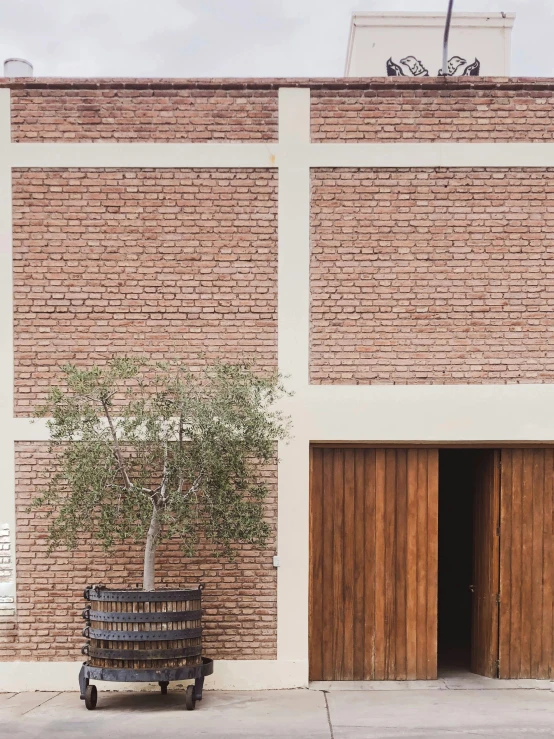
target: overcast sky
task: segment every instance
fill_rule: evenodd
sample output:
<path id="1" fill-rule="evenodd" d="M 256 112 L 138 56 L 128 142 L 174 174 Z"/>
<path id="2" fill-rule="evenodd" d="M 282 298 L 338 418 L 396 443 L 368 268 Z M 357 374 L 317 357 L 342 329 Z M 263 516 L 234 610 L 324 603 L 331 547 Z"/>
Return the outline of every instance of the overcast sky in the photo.
<path id="1" fill-rule="evenodd" d="M 343 74 L 351 12 L 355 10 L 373 10 L 446 11 L 446 0 L 0 0 L 0 58 L 23 57 L 33 62 L 36 76 L 246 77 L 275 76 L 339 76 Z M 512 74 L 527 76 L 554 76 L 554 0 L 455 0 L 455 11 L 504 11 L 517 13 L 513 39 Z"/>

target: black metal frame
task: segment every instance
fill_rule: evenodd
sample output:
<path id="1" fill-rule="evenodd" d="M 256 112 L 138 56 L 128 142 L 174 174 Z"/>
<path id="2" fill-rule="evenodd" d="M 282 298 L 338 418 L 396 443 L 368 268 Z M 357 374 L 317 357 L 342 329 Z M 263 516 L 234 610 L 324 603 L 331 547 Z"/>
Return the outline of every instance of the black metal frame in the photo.
<path id="1" fill-rule="evenodd" d="M 202 644 L 194 646 L 171 649 L 149 650 L 140 650 L 140 656 L 142 660 L 166 660 L 194 656 L 200 656 L 202 652 Z M 123 649 L 119 650 L 113 649 L 106 649 L 94 647 L 87 644 L 82 647 L 81 651 L 83 655 L 103 659 L 115 659 L 128 660 L 132 654 L 130 656 L 130 650 Z"/>
<path id="2" fill-rule="evenodd" d="M 202 610 L 177 611 L 159 612 L 155 613 L 147 612 L 133 613 L 96 611 L 86 608 L 83 610 L 83 618 L 89 621 L 96 621 L 114 623 L 161 623 L 179 621 L 201 620 Z"/>
<path id="3" fill-rule="evenodd" d="M 82 629 L 82 636 L 88 639 L 93 639 L 119 642 L 164 641 L 194 638 L 200 637 L 203 629 L 199 627 L 175 630 L 134 632 L 136 631 L 117 631 L 101 629 L 95 629 L 88 625 Z"/>
<path id="4" fill-rule="evenodd" d="M 138 602 L 160 602 L 177 601 L 198 600 L 205 586 L 201 585 L 196 589 L 181 589 L 167 590 L 163 589 L 154 591 L 132 590 L 112 590 L 99 585 L 86 587 L 83 593 L 84 599 L 88 601 L 98 601 L 125 602 L 129 603 Z"/>
<path id="5" fill-rule="evenodd" d="M 202 697 L 204 678 L 213 673 L 213 660 L 203 657 L 202 664 L 194 666 L 185 666 L 172 668 L 150 669 L 117 668 L 95 667 L 84 661 L 79 674 L 80 699 L 85 701 L 85 693 L 91 679 L 93 680 L 123 682 L 158 682 L 159 684 L 182 680 L 195 680 L 195 699 L 201 701 Z"/>

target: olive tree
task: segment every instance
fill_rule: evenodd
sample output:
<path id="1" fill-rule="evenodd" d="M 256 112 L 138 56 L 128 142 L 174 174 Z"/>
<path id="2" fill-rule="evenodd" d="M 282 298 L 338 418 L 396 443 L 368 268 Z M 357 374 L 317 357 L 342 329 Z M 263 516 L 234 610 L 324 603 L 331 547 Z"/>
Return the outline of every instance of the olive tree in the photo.
<path id="1" fill-rule="evenodd" d="M 215 544 L 216 551 L 231 554 L 236 543 L 248 543 L 263 547 L 271 531 L 264 517 L 264 502 L 268 493 L 261 467 L 275 458 L 276 442 L 287 437 L 289 421 L 275 406 L 286 391 L 278 374 L 259 376 L 248 365 L 216 363 L 195 374 L 179 363 L 155 363 L 129 358 L 115 358 L 105 366 L 81 369 L 70 363 L 62 368 L 64 383 L 50 389 L 47 402 L 36 415 L 47 416 L 55 467 L 32 507 L 43 509 L 49 520 L 49 550 L 62 546 L 74 549 L 83 535 L 97 539 L 108 552 L 115 544 L 129 541 L 144 543 L 143 589 L 155 589 L 155 554 L 161 541 L 178 537 L 187 556 L 193 555 L 200 536 Z"/>

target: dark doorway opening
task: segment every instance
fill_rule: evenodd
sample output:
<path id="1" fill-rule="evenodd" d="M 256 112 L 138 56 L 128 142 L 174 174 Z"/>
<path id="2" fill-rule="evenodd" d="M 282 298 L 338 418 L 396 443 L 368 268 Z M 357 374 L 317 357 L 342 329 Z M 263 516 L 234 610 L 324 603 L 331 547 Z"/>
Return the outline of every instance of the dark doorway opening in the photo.
<path id="1" fill-rule="evenodd" d="M 438 595 L 438 663 L 439 675 L 454 671 L 469 671 L 471 666 L 472 624 L 472 597 L 474 537 L 473 528 L 477 473 L 480 450 L 454 450 L 444 449 L 439 452 L 439 542 Z"/>

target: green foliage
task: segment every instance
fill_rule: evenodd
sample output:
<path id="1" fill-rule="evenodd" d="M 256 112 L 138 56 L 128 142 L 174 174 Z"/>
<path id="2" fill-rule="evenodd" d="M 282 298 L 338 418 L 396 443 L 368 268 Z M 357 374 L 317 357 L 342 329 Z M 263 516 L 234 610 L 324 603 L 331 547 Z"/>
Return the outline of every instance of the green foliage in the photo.
<path id="1" fill-rule="evenodd" d="M 48 402 L 36 415 L 47 416 L 57 471 L 49 478 L 44 492 L 33 501 L 32 507 L 44 509 L 50 520 L 49 535 L 50 549 L 65 546 L 74 548 L 82 536 L 96 538 L 108 551 L 117 543 L 128 541 L 145 542 L 154 509 L 159 523 L 156 542 L 178 536 L 187 555 L 193 554 L 201 532 L 222 553 L 231 554 L 235 543 L 244 542 L 263 547 L 270 532 L 264 517 L 264 502 L 268 492 L 259 468 L 274 459 L 277 441 L 287 437 L 289 423 L 274 404 L 286 393 L 279 375 L 259 377 L 246 365 L 215 364 L 195 376 L 179 363 L 157 363 L 118 357 L 105 366 L 82 370 L 71 364 L 63 367 L 64 388 L 52 387 Z"/>

